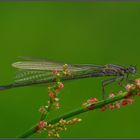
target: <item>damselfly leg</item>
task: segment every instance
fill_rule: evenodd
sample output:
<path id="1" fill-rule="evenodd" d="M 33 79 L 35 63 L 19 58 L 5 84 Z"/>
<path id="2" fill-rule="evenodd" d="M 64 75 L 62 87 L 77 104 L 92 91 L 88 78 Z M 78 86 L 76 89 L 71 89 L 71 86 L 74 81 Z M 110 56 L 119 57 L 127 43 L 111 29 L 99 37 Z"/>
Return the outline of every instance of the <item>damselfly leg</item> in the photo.
<path id="1" fill-rule="evenodd" d="M 105 99 L 105 87 L 110 84 L 114 82 L 119 81 L 119 83 L 123 83 L 122 82 L 124 78 L 124 76 L 120 76 L 118 77 L 117 77 L 109 79 L 102 81 L 102 98 Z"/>

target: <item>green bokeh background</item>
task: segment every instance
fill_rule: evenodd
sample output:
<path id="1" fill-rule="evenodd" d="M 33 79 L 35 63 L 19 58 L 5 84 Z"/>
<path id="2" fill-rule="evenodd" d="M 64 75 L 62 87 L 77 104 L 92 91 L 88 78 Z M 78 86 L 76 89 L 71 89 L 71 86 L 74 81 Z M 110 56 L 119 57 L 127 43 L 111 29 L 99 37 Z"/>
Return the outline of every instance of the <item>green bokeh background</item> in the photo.
<path id="1" fill-rule="evenodd" d="M 82 63 L 105 64 L 113 63 L 128 66 L 136 63 L 138 71 L 136 75 L 132 78 L 138 77 L 140 65 L 139 59 L 140 49 L 140 3 L 104 3 L 100 2 L 88 3 L 72 3 L 26 2 L 14 3 L 0 3 L 0 84 L 6 84 L 11 83 L 15 74 L 15 69 L 11 68 L 11 63 L 15 62 L 18 56 L 30 56 L 38 58 L 47 58 L 60 61 L 67 63 Z M 68 131 L 60 133 L 62 138 L 117 138 L 140 137 L 140 125 L 139 121 L 140 115 L 140 99 L 136 98 L 135 104 L 113 111 L 102 112 L 97 110 L 82 114 L 76 117 L 83 118 L 82 122 L 76 125 L 68 127 Z M 15 137 L 23 132 L 39 121 L 40 115 L 38 111 L 39 107 L 45 103 L 48 98 L 47 95 L 47 87 L 41 86 L 34 86 L 30 87 L 18 88 L 0 92 L 0 138 L 6 138 Z M 55 118 L 58 115 L 71 110 L 79 106 L 90 97 L 94 97 L 101 98 L 101 81 L 105 78 L 88 78 L 90 79 L 85 79 L 67 82 L 65 83 L 65 87 L 60 96 L 61 102 L 61 109 L 52 113 L 48 118 L 49 119 Z M 107 92 L 123 90 L 115 84 L 113 84 L 107 87 Z M 47 134 L 38 134 L 31 137 L 47 137 Z"/>

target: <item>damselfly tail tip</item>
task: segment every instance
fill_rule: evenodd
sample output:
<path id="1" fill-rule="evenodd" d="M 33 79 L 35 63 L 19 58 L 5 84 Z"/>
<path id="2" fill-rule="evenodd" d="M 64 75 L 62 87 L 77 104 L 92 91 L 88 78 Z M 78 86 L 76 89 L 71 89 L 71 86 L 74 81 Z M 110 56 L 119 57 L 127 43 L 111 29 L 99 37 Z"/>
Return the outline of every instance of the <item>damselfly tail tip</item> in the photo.
<path id="1" fill-rule="evenodd" d="M 0 86 L 0 91 L 5 90 L 10 88 L 7 86 Z"/>

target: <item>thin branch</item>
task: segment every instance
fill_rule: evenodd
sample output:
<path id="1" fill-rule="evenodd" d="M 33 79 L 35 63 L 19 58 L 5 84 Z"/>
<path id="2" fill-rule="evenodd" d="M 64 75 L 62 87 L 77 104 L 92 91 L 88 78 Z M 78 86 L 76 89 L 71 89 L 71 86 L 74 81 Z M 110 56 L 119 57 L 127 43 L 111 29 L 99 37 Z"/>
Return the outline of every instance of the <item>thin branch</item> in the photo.
<path id="1" fill-rule="evenodd" d="M 59 121 L 61 120 L 59 119 L 68 119 L 75 116 L 85 112 L 101 108 L 101 107 L 105 107 L 104 106 L 114 102 L 118 101 L 122 99 L 124 99 L 131 95 L 135 95 L 139 93 L 140 92 L 140 88 L 133 88 L 135 89 L 131 90 L 131 92 L 128 91 L 122 92 L 119 94 L 111 98 L 108 98 L 104 100 L 98 101 L 98 102 L 94 104 L 90 104 L 85 107 L 82 106 L 67 113 L 57 117 L 56 118 L 51 120 L 46 123 L 50 124 L 54 124 L 58 122 Z M 38 124 L 37 124 L 31 128 L 19 136 L 17 137 L 20 138 L 26 138 L 33 135 L 34 134 L 38 131 Z M 44 118 L 45 120 L 45 117 Z"/>
<path id="2" fill-rule="evenodd" d="M 47 116 L 50 112 L 52 107 L 52 99 L 50 97 L 49 102 L 49 103 L 48 107 L 45 112 L 42 113 L 40 120 L 41 121 L 45 120 Z"/>

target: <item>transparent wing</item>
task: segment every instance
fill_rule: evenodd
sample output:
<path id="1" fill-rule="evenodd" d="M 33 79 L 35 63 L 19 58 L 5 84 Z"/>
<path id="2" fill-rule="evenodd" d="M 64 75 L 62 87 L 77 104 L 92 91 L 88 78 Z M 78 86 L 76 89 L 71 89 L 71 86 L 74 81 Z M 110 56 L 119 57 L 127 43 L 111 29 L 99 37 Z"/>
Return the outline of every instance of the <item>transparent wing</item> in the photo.
<path id="1" fill-rule="evenodd" d="M 12 66 L 18 69 L 19 70 L 16 76 L 15 81 L 19 83 L 20 82 L 28 82 L 39 81 L 48 80 L 48 79 L 53 77 L 52 72 L 52 70 L 56 70 L 61 71 L 63 70 L 63 67 L 64 63 L 60 63 L 52 61 L 49 61 L 45 59 L 41 60 L 43 59 L 32 59 L 34 60 L 29 59 L 27 60 L 26 58 L 26 61 L 22 61 L 18 62 L 12 64 Z M 78 74 L 84 71 L 88 73 L 88 70 L 91 70 L 96 73 L 97 72 L 99 72 L 104 66 L 89 64 L 73 64 L 75 65 L 68 64 L 68 68 L 72 74 L 78 73 L 76 74 Z"/>
<path id="2" fill-rule="evenodd" d="M 55 70 L 53 69 L 62 70 L 63 68 L 63 66 L 65 63 L 58 61 L 53 61 L 46 58 L 36 58 L 29 56 L 21 56 L 17 57 L 19 58 L 24 61 L 17 62 L 11 65 L 14 67 L 20 69 L 26 69 L 33 70 L 31 69 L 38 70 Z M 69 66 L 68 68 L 72 71 L 78 71 L 86 69 L 90 69 L 93 68 L 91 69 L 96 70 L 101 69 L 106 67 L 102 65 L 86 64 L 70 64 L 67 66 Z"/>
<path id="3" fill-rule="evenodd" d="M 18 69 L 16 73 L 16 75 L 14 79 L 16 83 L 23 82 L 30 82 L 45 81 L 49 79 L 49 78 L 52 79 L 53 77 L 53 76 L 51 71 L 55 69 L 59 70 L 63 69 L 62 68 L 63 63 L 59 64 L 61 63 L 50 61 L 49 59 L 43 58 L 37 58 L 29 56 L 20 56 L 19 55 L 18 60 L 22 60 L 21 62 L 17 62 L 12 64 L 12 66 Z M 60 67 L 61 65 L 61 69 Z"/>
<path id="4" fill-rule="evenodd" d="M 43 71 L 29 70 L 21 70 L 17 71 L 16 75 L 14 79 L 14 80 L 16 83 L 23 82 L 31 82 L 40 81 L 44 81 L 48 80 L 48 79 L 53 77 L 52 73 L 50 72 L 52 71 Z"/>
<path id="5" fill-rule="evenodd" d="M 46 70 L 50 71 L 52 70 L 56 70 L 60 71 L 63 70 L 63 65 L 65 64 L 52 62 L 46 61 L 20 61 L 22 62 L 17 62 L 12 64 L 13 67 L 24 70 L 43 70 L 47 71 Z M 87 69 L 90 67 L 86 65 L 85 67 L 84 65 L 80 67 L 81 66 L 68 65 L 68 68 L 71 72 L 76 71 L 81 71 L 85 69 Z"/>

